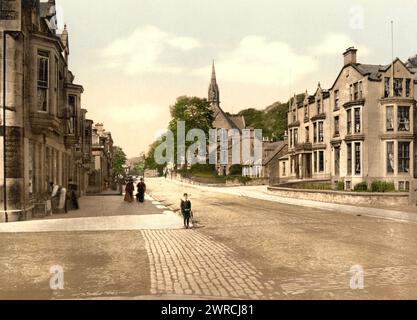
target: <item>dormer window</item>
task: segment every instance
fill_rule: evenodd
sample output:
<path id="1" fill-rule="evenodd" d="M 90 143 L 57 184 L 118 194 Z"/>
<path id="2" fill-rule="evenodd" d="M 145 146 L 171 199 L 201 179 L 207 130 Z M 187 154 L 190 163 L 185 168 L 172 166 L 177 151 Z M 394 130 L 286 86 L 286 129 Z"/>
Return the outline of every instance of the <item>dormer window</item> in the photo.
<path id="1" fill-rule="evenodd" d="M 307 119 L 309 118 L 309 112 L 308 105 L 305 105 L 304 108 L 304 118 Z"/>
<path id="2" fill-rule="evenodd" d="M 394 96 L 399 97 L 401 97 L 403 92 L 403 79 L 399 78 L 395 78 L 394 81 Z"/>
<path id="3" fill-rule="evenodd" d="M 406 97 L 410 97 L 411 95 L 411 79 L 406 79 Z"/>
<path id="4" fill-rule="evenodd" d="M 390 96 L 390 78 L 388 77 L 387 76 L 384 80 L 384 97 L 387 98 Z"/>
<path id="5" fill-rule="evenodd" d="M 317 100 L 317 113 L 319 116 L 322 112 L 322 107 L 321 100 Z"/>

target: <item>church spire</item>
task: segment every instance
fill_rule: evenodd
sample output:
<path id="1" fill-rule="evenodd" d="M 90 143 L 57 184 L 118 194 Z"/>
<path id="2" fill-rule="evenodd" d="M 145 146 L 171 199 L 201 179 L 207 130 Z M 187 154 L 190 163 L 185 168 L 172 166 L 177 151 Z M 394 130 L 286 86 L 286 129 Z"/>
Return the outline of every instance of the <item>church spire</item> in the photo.
<path id="1" fill-rule="evenodd" d="M 220 93 L 216 78 L 216 73 L 214 61 L 213 60 L 212 69 L 212 73 L 211 82 L 209 87 L 208 100 L 213 107 L 215 106 L 219 107 L 220 105 Z"/>

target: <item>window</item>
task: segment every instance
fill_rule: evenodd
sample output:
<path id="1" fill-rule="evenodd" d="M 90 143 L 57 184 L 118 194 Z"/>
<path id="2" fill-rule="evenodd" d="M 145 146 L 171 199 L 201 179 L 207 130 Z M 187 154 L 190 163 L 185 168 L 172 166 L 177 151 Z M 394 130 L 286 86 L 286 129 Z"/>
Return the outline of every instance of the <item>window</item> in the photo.
<path id="1" fill-rule="evenodd" d="M 324 172 L 324 151 L 320 151 L 318 152 L 319 158 L 319 172 Z"/>
<path id="2" fill-rule="evenodd" d="M 411 79 L 406 79 L 406 97 L 410 97 L 411 95 Z"/>
<path id="3" fill-rule="evenodd" d="M 68 110 L 69 114 L 68 127 L 68 133 L 71 134 L 75 134 L 76 128 L 76 101 L 77 97 L 73 95 L 69 95 L 68 98 Z"/>
<path id="4" fill-rule="evenodd" d="M 401 173 L 409 173 L 410 167 L 410 143 L 408 142 L 399 142 L 398 145 L 398 172 Z"/>
<path id="5" fill-rule="evenodd" d="M 313 133 L 313 142 L 316 143 L 317 143 L 318 138 L 317 135 L 317 123 L 314 123 L 313 128 L 314 132 Z"/>
<path id="6" fill-rule="evenodd" d="M 387 106 L 386 111 L 386 130 L 389 131 L 394 131 L 394 110 L 393 106 Z"/>
<path id="7" fill-rule="evenodd" d="M 296 112 L 297 111 L 293 110 L 293 122 L 294 124 L 297 120 L 296 116 Z"/>
<path id="8" fill-rule="evenodd" d="M 322 113 L 322 109 L 321 100 L 318 100 L 317 103 L 317 114 L 320 115 Z"/>
<path id="9" fill-rule="evenodd" d="M 335 136 L 339 136 L 340 132 L 339 116 L 336 116 L 334 119 L 334 134 Z"/>
<path id="10" fill-rule="evenodd" d="M 36 155 L 35 152 L 35 145 L 31 140 L 29 143 L 29 155 L 28 160 L 29 186 L 29 197 L 33 196 L 35 192 L 36 180 L 35 182 L 36 176 L 35 171 L 36 167 L 35 160 Z"/>
<path id="11" fill-rule="evenodd" d="M 305 129 L 305 140 L 307 143 L 310 142 L 310 132 L 309 127 L 308 125 Z"/>
<path id="12" fill-rule="evenodd" d="M 362 81 L 359 81 L 358 86 L 359 93 L 359 97 L 357 98 L 362 99 L 363 97 L 363 88 Z"/>
<path id="13" fill-rule="evenodd" d="M 352 174 L 352 146 L 349 142 L 349 144 L 347 144 L 347 174 L 350 175 Z"/>
<path id="14" fill-rule="evenodd" d="M 410 107 L 399 106 L 398 109 L 398 131 L 410 131 Z"/>
<path id="15" fill-rule="evenodd" d="M 353 99 L 354 101 L 359 100 L 359 83 L 357 82 L 358 83 L 354 83 L 353 86 Z"/>
<path id="16" fill-rule="evenodd" d="M 49 80 L 49 53 L 44 51 L 38 51 L 38 68 L 37 89 L 38 107 L 38 111 L 47 112 L 49 107 L 48 102 L 49 94 L 48 96 Z"/>
<path id="17" fill-rule="evenodd" d="M 359 143 L 355 143 L 355 173 L 356 175 L 360 175 L 361 173 L 361 144 Z"/>
<path id="18" fill-rule="evenodd" d="M 410 185 L 409 181 L 400 181 L 399 184 L 399 191 L 407 191 L 407 193 L 410 189 Z"/>
<path id="19" fill-rule="evenodd" d="M 314 152 L 313 155 L 314 160 L 313 158 L 314 165 L 314 172 L 318 172 L 317 157 L 317 152 Z"/>
<path id="20" fill-rule="evenodd" d="M 335 170 L 335 176 L 339 176 L 340 174 L 340 147 L 335 147 L 334 150 Z"/>
<path id="21" fill-rule="evenodd" d="M 395 78 L 394 81 L 394 96 L 398 97 L 402 96 L 403 88 L 403 79 L 399 78 Z"/>
<path id="22" fill-rule="evenodd" d="M 298 143 L 298 129 L 294 129 L 294 144 L 297 145 Z"/>
<path id="23" fill-rule="evenodd" d="M 340 98 L 339 93 L 340 95 L 339 90 L 335 90 L 334 95 L 334 109 L 337 110 L 338 110 L 340 106 L 339 105 Z"/>
<path id="24" fill-rule="evenodd" d="M 387 174 L 393 174 L 394 172 L 394 142 L 387 142 L 386 146 L 387 148 Z"/>
<path id="25" fill-rule="evenodd" d="M 347 109 L 347 133 L 350 134 L 352 133 L 352 112 L 350 108 L 348 111 Z"/>
<path id="26" fill-rule="evenodd" d="M 318 135 L 319 141 L 317 142 L 321 143 L 324 142 L 324 124 L 323 122 L 319 122 L 318 125 Z"/>
<path id="27" fill-rule="evenodd" d="M 360 108 L 356 108 L 354 109 L 355 125 L 355 133 L 360 133 L 361 131 L 361 112 Z"/>
<path id="28" fill-rule="evenodd" d="M 309 117 L 309 112 L 308 105 L 305 105 L 304 108 L 304 118 L 307 120 Z"/>
<path id="29" fill-rule="evenodd" d="M 282 173 L 283 176 L 286 176 L 286 162 L 283 162 L 283 166 Z"/>
<path id="30" fill-rule="evenodd" d="M 386 98 L 390 96 L 390 78 L 388 77 L 387 76 L 384 80 L 384 97 Z"/>
<path id="31" fill-rule="evenodd" d="M 350 101 L 353 101 L 353 96 L 354 98 L 353 91 L 353 85 L 350 85 L 349 90 L 350 97 Z"/>

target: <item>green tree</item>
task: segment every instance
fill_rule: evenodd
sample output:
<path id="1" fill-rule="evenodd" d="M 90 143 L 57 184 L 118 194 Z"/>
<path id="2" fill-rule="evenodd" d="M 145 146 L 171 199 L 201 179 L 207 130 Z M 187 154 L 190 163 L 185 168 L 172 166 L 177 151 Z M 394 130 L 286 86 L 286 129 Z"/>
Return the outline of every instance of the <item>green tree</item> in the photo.
<path id="1" fill-rule="evenodd" d="M 149 150 L 146 156 L 145 155 L 144 166 L 144 170 L 148 169 L 153 170 L 157 170 L 160 175 L 162 175 L 164 171 L 165 167 L 165 165 L 158 164 L 155 160 L 154 154 L 157 147 L 165 141 L 163 140 L 160 140 L 156 141 L 150 145 Z"/>
<path id="2" fill-rule="evenodd" d="M 114 177 L 118 177 L 119 175 L 123 175 L 125 174 L 124 170 L 124 166 L 127 160 L 126 154 L 124 152 L 121 147 L 114 146 L 113 149 L 113 173 Z"/>
<path id="3" fill-rule="evenodd" d="M 193 129 L 200 129 L 206 133 L 206 143 L 208 142 L 209 130 L 212 129 L 212 124 L 214 120 L 214 114 L 207 99 L 203 99 L 196 97 L 191 97 L 183 96 L 178 98 L 175 104 L 170 109 L 172 118 L 169 124 L 169 129 L 174 135 L 175 140 L 177 141 L 177 121 L 185 121 L 185 131 L 186 133 Z M 195 142 L 186 142 L 186 148 L 187 148 Z M 177 146 L 175 143 L 175 160 L 177 157 Z"/>

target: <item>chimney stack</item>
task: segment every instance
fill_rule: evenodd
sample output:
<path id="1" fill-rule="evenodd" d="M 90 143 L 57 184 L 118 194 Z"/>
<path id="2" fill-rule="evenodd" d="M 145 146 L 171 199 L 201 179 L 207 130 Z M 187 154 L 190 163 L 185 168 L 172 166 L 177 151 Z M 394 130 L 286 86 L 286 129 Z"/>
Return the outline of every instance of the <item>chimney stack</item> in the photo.
<path id="1" fill-rule="evenodd" d="M 344 55 L 344 64 L 345 66 L 351 64 L 356 64 L 357 62 L 357 52 L 358 50 L 353 47 L 351 47 L 347 49 L 343 55 Z"/>

